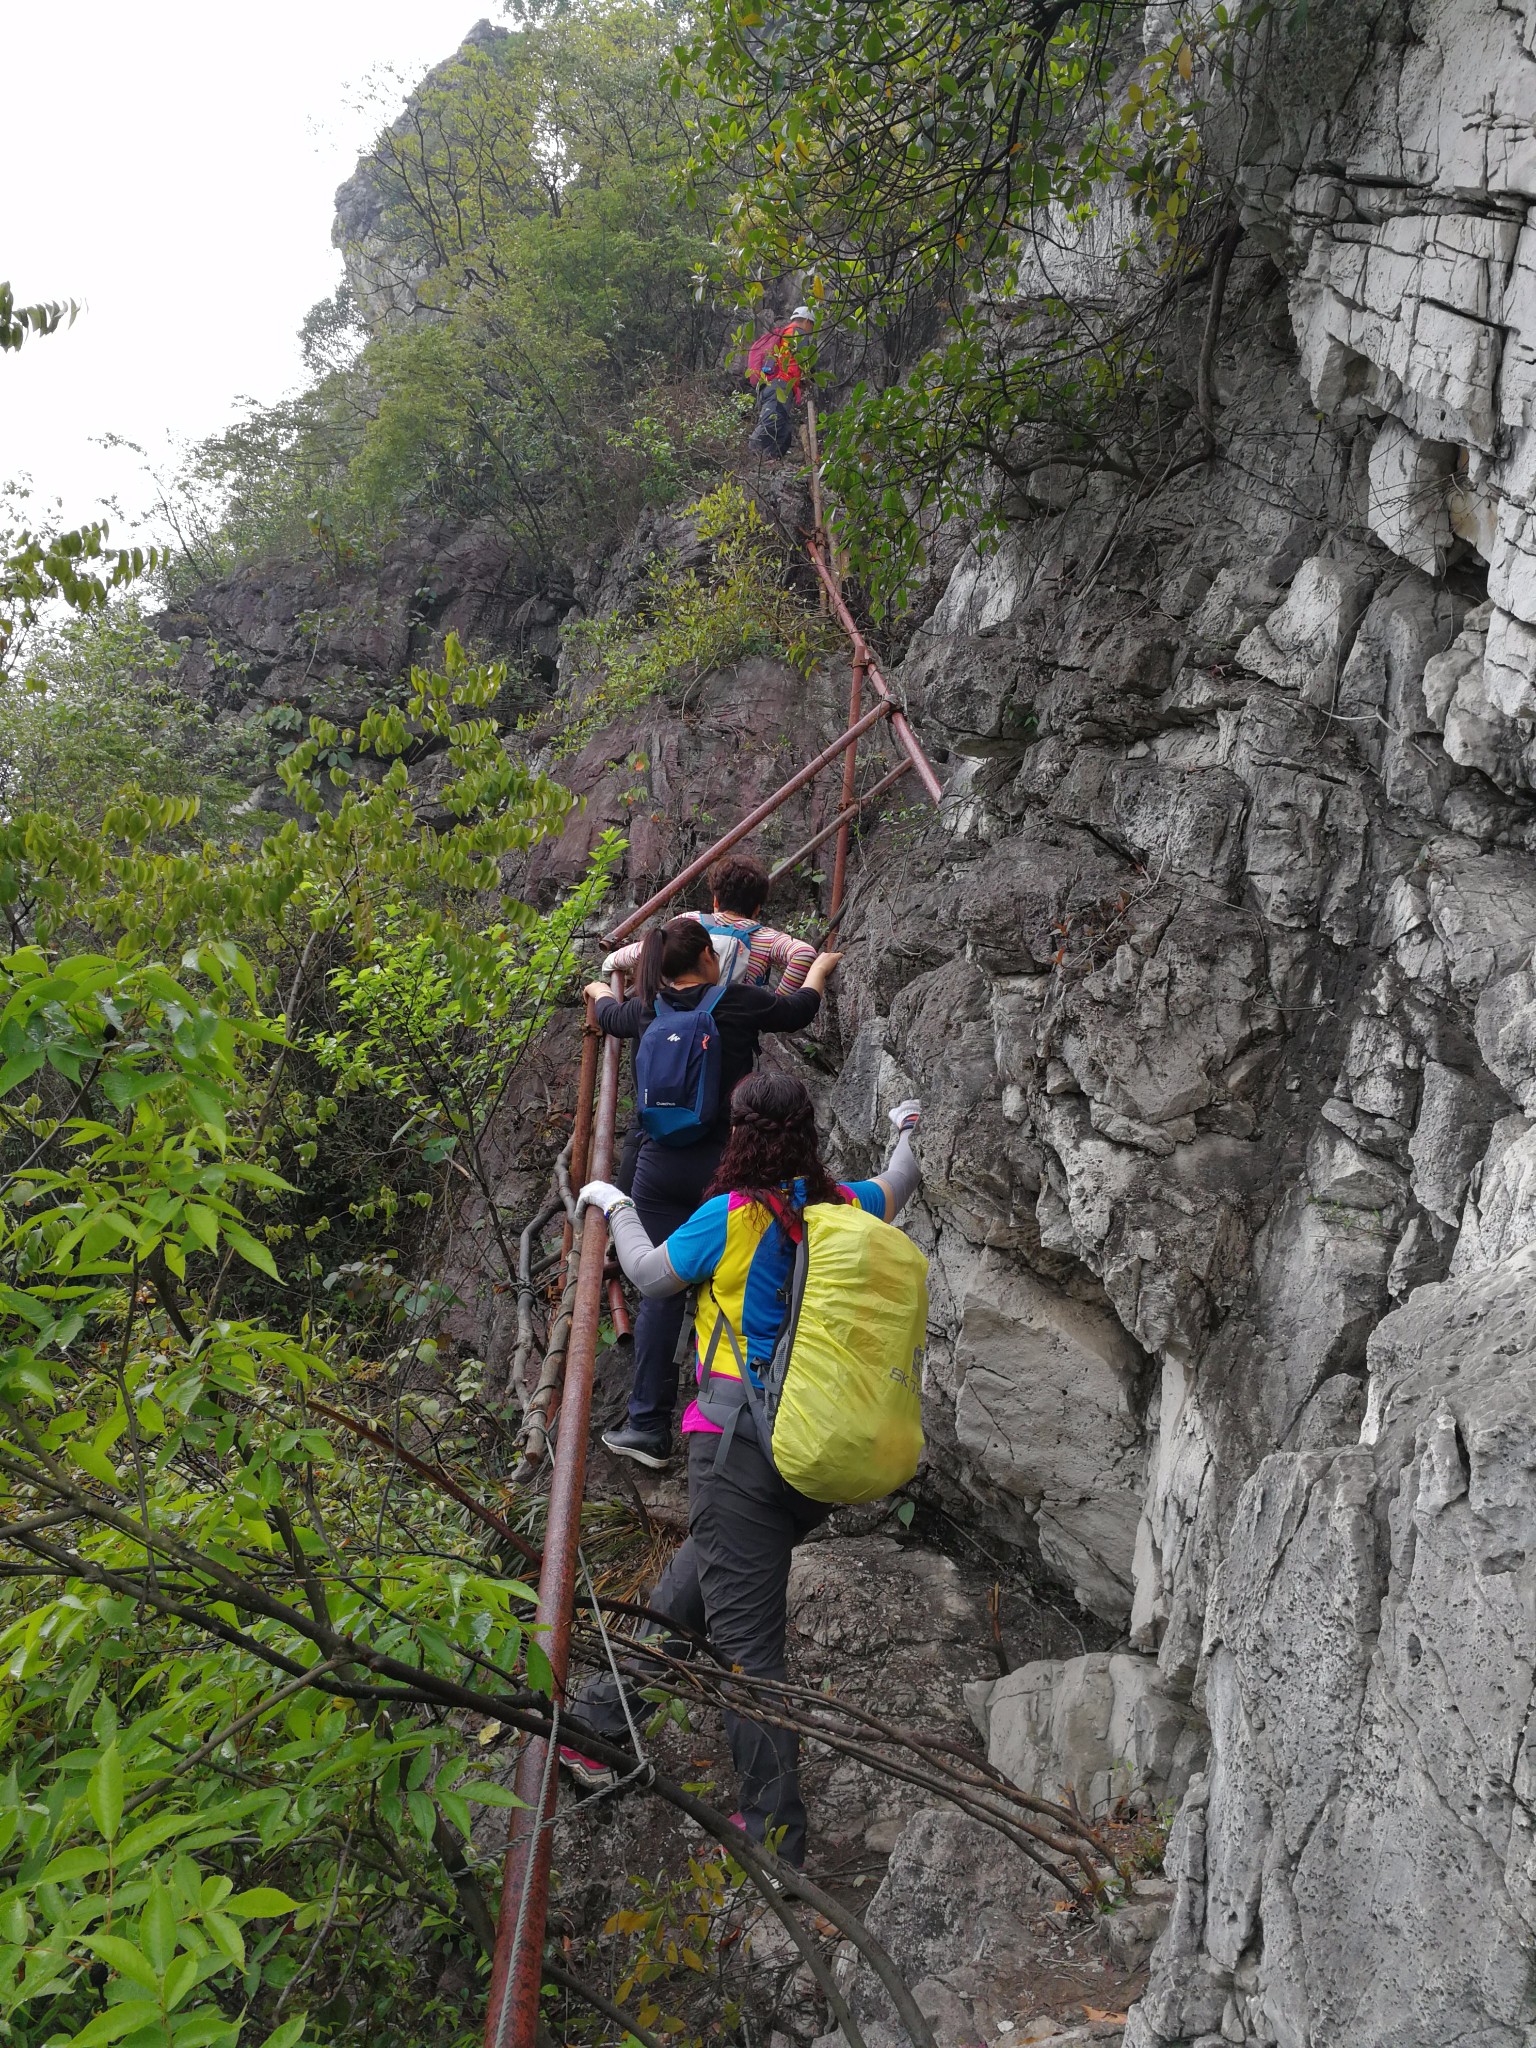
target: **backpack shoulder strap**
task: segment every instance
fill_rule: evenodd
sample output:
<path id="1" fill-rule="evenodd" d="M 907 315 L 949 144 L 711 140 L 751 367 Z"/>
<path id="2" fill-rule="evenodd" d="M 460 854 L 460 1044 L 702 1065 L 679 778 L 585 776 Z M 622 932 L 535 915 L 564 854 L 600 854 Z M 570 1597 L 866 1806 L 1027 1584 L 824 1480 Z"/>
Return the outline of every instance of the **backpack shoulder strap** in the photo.
<path id="1" fill-rule="evenodd" d="M 804 1235 L 803 1220 L 795 1215 L 792 1209 L 774 1192 L 764 1189 L 766 1204 L 791 1243 L 798 1246 Z"/>
<path id="2" fill-rule="evenodd" d="M 723 981 L 712 984 L 697 1008 L 707 1013 L 712 1013 L 719 1001 L 729 991 L 731 984 Z"/>
<path id="3" fill-rule="evenodd" d="M 727 1316 L 720 1312 L 704 1358 L 695 1403 L 705 1418 L 722 1430 L 714 1461 L 717 1470 L 723 1466 L 743 1412 L 751 1414 L 763 1455 L 772 1463 L 770 1422 L 765 1409 L 762 1390 L 742 1352 Z M 723 1333 L 738 1365 L 739 1381 L 729 1383 L 737 1397 L 724 1406 L 713 1390 L 712 1373 L 714 1357 Z"/>

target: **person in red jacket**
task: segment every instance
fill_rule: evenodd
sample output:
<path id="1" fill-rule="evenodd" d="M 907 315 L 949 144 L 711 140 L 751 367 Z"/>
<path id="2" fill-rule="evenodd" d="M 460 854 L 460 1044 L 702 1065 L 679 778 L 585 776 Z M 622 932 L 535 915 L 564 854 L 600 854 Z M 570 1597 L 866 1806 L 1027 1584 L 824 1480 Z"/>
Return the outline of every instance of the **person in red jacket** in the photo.
<path id="1" fill-rule="evenodd" d="M 759 337 L 753 344 L 748 357 L 748 380 L 762 392 L 757 421 L 748 444 L 749 450 L 777 461 L 788 454 L 793 443 L 794 409 L 801 401 L 803 374 L 796 352 L 796 340 L 812 333 L 815 319 L 809 307 L 803 304 L 796 307 L 785 324 Z"/>

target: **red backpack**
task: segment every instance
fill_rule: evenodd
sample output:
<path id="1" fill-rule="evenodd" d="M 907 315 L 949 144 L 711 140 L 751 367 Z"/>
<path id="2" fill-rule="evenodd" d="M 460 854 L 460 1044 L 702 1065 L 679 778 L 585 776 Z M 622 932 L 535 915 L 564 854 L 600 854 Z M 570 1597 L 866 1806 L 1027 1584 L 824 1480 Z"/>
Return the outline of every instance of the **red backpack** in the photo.
<path id="1" fill-rule="evenodd" d="M 790 333 L 792 323 L 786 323 L 757 338 L 750 347 L 747 360 L 747 379 L 749 384 L 756 385 L 764 381 L 766 374 L 765 365 L 769 356 L 773 354 L 786 335 Z"/>

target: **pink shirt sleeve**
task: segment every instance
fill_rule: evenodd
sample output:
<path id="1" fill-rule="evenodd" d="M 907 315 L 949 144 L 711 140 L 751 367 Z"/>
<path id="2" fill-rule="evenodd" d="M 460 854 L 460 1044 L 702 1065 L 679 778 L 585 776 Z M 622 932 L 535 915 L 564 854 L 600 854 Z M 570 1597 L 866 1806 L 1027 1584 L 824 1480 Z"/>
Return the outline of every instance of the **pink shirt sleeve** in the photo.
<path id="1" fill-rule="evenodd" d="M 777 987 L 779 993 L 788 993 L 800 989 L 817 956 L 815 948 L 807 942 L 772 928 L 764 928 L 759 937 L 767 943 L 765 950 L 769 964 L 780 967 L 782 971 Z"/>

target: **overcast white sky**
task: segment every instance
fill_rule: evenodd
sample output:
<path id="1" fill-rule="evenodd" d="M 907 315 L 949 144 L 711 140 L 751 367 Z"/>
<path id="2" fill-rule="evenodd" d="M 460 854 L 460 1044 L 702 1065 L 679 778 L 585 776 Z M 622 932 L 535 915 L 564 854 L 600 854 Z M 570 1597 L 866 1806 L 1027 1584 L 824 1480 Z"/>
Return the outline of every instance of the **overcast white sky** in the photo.
<path id="1" fill-rule="evenodd" d="M 71 523 L 92 516 L 103 496 L 116 492 L 131 515 L 150 502 L 132 459 L 93 445 L 106 432 L 131 437 L 163 463 L 169 438 L 194 438 L 224 425 L 245 393 L 270 403 L 302 378 L 296 331 L 307 309 L 340 281 L 339 260 L 329 245 L 333 192 L 400 98 L 380 101 L 396 73 L 410 82 L 453 51 L 477 18 L 500 19 L 499 0 L 270 0 L 255 8 L 195 0 L 0 0 L 0 271 L 22 302 L 73 297 L 83 309 L 74 327 L 0 358 L 0 482 L 29 470 L 39 500 L 61 499 Z"/>

